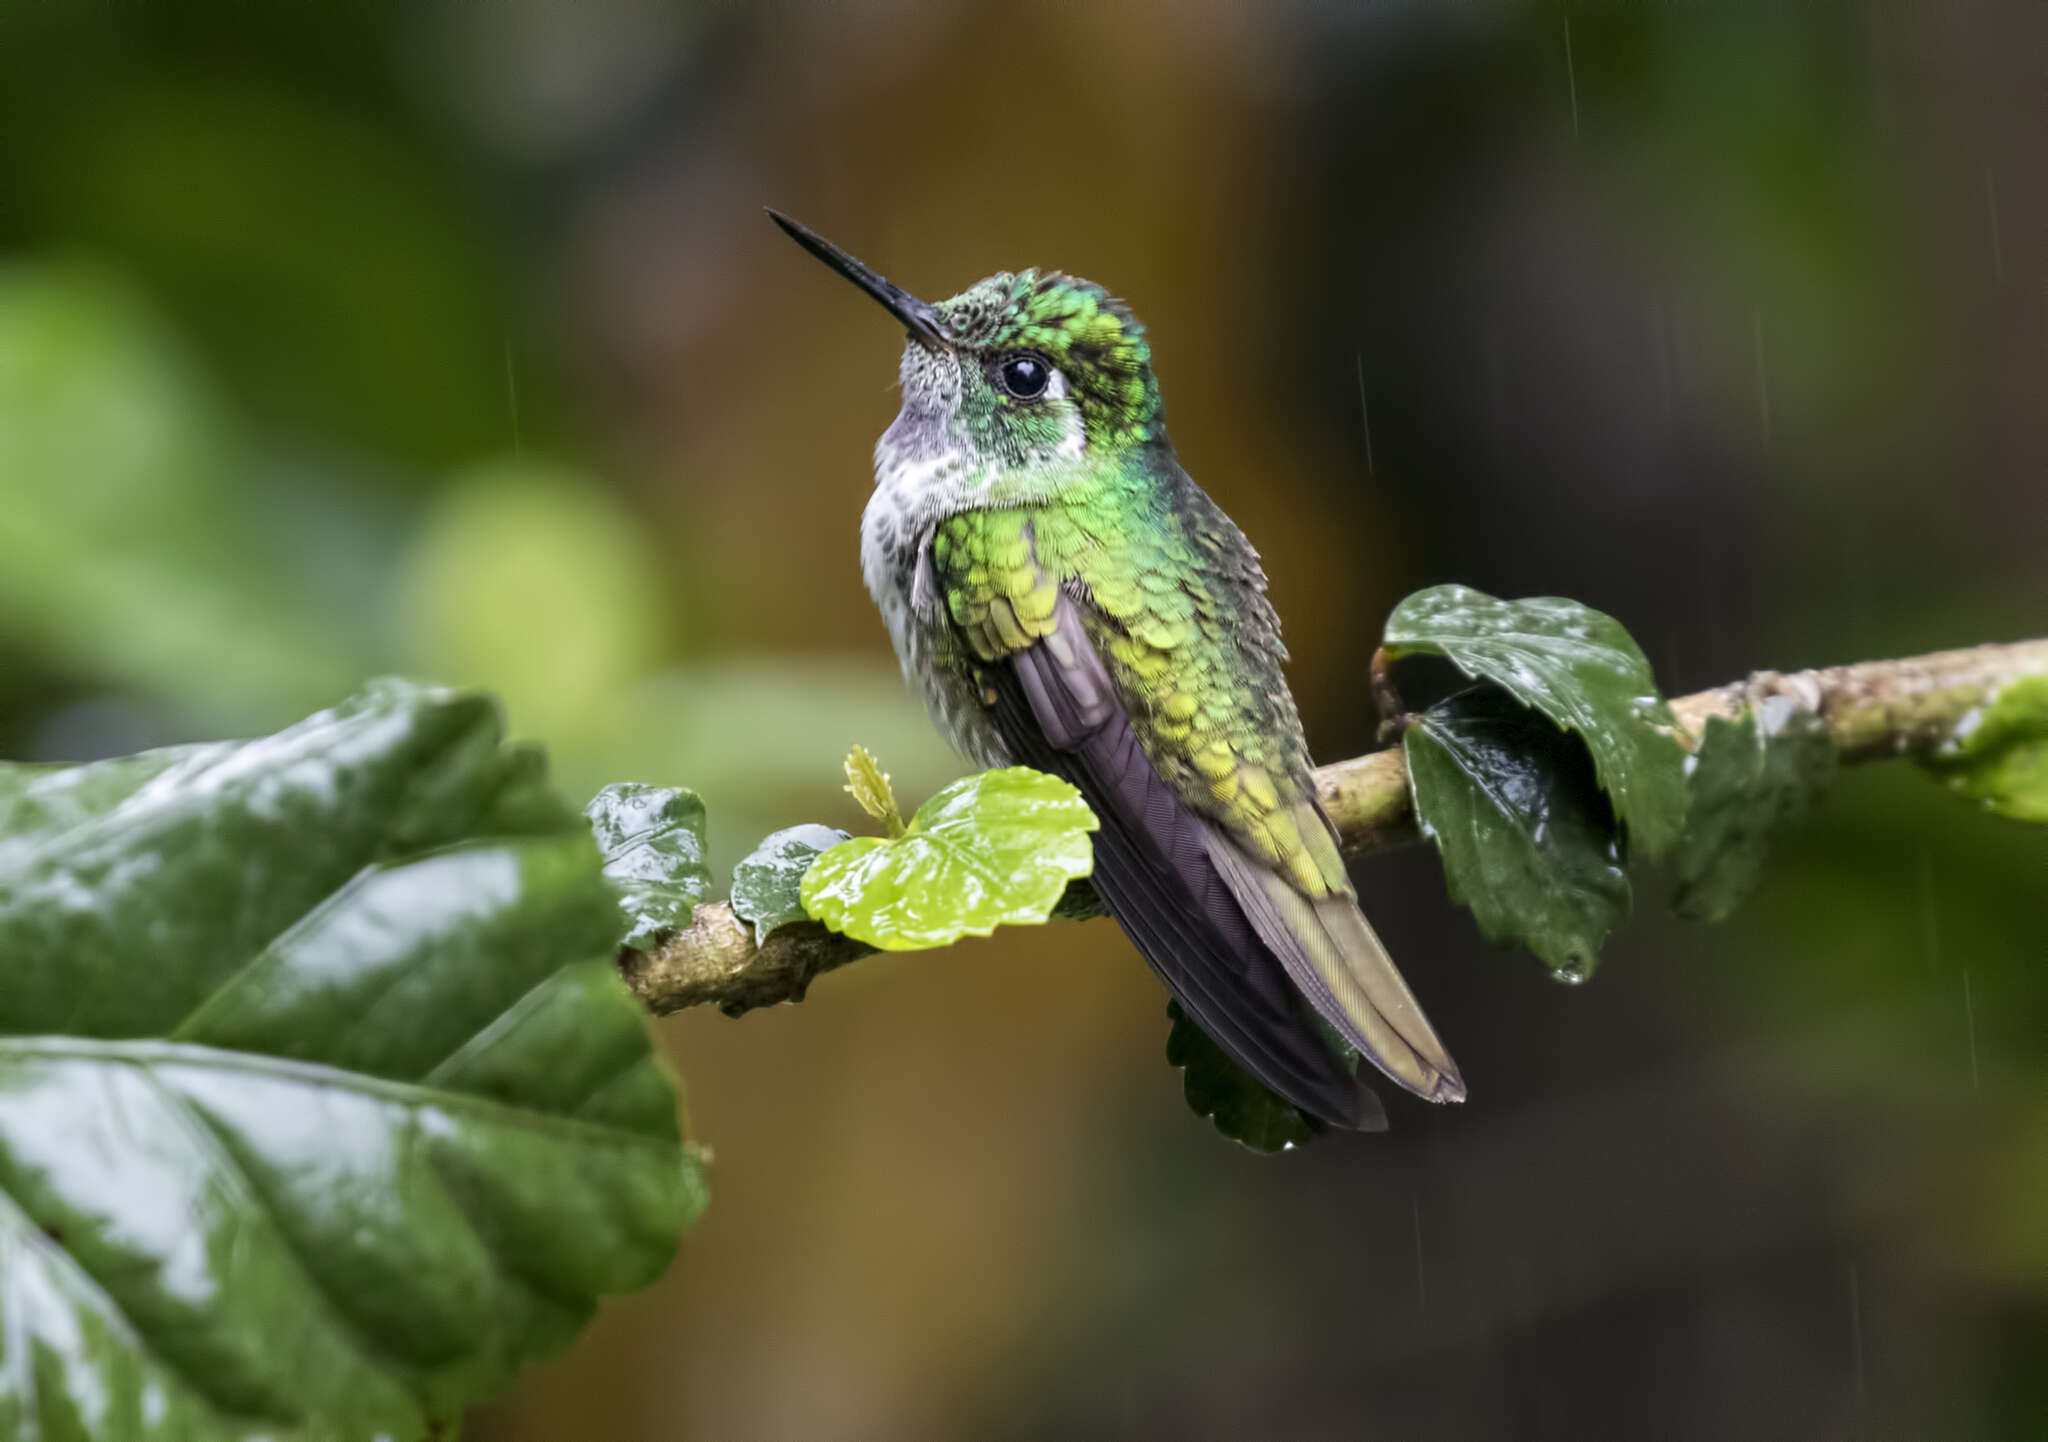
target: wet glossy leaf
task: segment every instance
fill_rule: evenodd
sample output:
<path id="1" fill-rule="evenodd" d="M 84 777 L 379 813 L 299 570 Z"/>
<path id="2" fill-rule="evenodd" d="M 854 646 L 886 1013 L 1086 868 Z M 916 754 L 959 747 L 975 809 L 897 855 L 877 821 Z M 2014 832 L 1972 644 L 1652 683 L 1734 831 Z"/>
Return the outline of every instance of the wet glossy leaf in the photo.
<path id="1" fill-rule="evenodd" d="M 1167 1045 L 1168 1063 L 1183 1070 L 1185 1101 L 1196 1114 L 1210 1120 L 1219 1132 L 1255 1152 L 1270 1154 L 1307 1143 L 1321 1131 L 1317 1124 L 1240 1068 L 1206 1033 L 1183 1013 L 1177 1002 L 1169 1002 L 1168 1013 L 1172 1023 Z"/>
<path id="2" fill-rule="evenodd" d="M 2005 686 L 1988 706 L 1970 715 L 1957 729 L 1952 745 L 1927 763 L 1957 792 L 1982 802 L 1988 808 L 2018 820 L 2048 823 L 2048 678 L 2033 677 Z"/>
<path id="3" fill-rule="evenodd" d="M 0 1436 L 148 1439 L 421 1437 L 576 1335 L 600 1298 L 658 1276 L 704 1193 L 699 1163 L 678 1136 L 673 1087 L 612 964 L 618 904 L 581 817 L 547 797 L 535 754 L 506 748 L 487 698 L 384 682 L 361 697 L 262 741 L 188 747 L 98 765 L 0 769 L 0 1423 Z"/>
<path id="4" fill-rule="evenodd" d="M 1385 625 L 1385 647 L 1390 658 L 1417 654 L 1442 655 L 1473 678 L 1491 682 L 1585 739 L 1599 780 L 1636 845 L 1653 858 L 1662 854 L 1681 832 L 1687 800 L 1683 752 L 1671 712 L 1657 690 L 1646 658 L 1625 629 L 1611 617 L 1569 599 L 1543 597 L 1506 602 L 1462 586 L 1444 585 L 1417 592 L 1398 604 Z"/>
<path id="5" fill-rule="evenodd" d="M 1580 981 L 1592 973 L 1603 941 L 1628 914 L 1632 900 L 1609 808 L 1598 787 L 1584 746 L 1492 687 L 1464 691 L 1430 708 L 1407 733 L 1404 743 L 1419 824 L 1441 855 L 1450 896 L 1471 910 L 1483 933 L 1496 943 L 1526 945 L 1563 980 Z"/>
<path id="6" fill-rule="evenodd" d="M 694 908 L 710 893 L 710 872 L 705 860 L 704 807 L 695 793 L 683 788 L 661 788 L 635 783 L 620 783 L 605 787 L 585 808 L 604 860 L 604 872 L 621 894 L 628 926 L 623 943 L 640 949 L 651 945 L 664 933 L 689 926 Z"/>
<path id="7" fill-rule="evenodd" d="M 1069 881 L 1092 872 L 1091 834 L 1099 824 L 1075 788 L 1062 780 L 1021 766 L 982 773 L 948 785 L 918 810 L 903 835 L 893 838 L 857 837 L 828 849 L 812 863 L 801 884 L 803 911 L 828 926 L 886 951 L 946 946 L 965 935 L 988 935 L 999 925 L 1045 922 Z"/>
<path id="8" fill-rule="evenodd" d="M 1691 920 L 1718 921 L 1730 915 L 1760 880 L 1774 829 L 1806 810 L 1833 779 L 1839 759 L 1824 722 L 1784 697 L 1772 697 L 1734 722 L 1718 716 L 1708 721 L 1690 773 L 1692 796 L 1686 830 L 1673 856 L 1678 879 L 1672 905 L 1679 914 Z"/>
<path id="9" fill-rule="evenodd" d="M 801 882 L 806 871 L 820 853 L 850 838 L 847 832 L 817 824 L 805 824 L 770 833 L 734 870 L 731 902 L 735 915 L 754 926 L 757 942 L 763 942 L 779 926 L 808 919 L 801 900 Z"/>

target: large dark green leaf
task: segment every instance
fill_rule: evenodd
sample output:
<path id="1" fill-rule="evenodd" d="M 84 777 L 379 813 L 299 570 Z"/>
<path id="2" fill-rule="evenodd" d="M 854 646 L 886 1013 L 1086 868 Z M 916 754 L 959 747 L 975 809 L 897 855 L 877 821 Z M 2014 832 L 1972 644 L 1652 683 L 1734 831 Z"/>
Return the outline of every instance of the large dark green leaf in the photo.
<path id="1" fill-rule="evenodd" d="M 1988 808 L 2019 820 L 2048 823 L 2048 678 L 2032 677 L 2005 686 L 1989 705 L 1970 715 L 1958 728 L 1952 743 L 1926 763 L 1956 791 L 1981 802 Z"/>
<path id="2" fill-rule="evenodd" d="M 1687 799 L 1683 768 L 1685 755 L 1672 714 L 1657 689 L 1643 653 L 1619 622 L 1578 602 L 1556 597 L 1503 601 L 1462 586 L 1444 585 L 1414 593 L 1398 604 L 1385 625 L 1385 649 L 1390 658 L 1416 654 L 1441 655 L 1473 678 L 1490 681 L 1584 739 L 1600 781 L 1636 844 L 1651 857 L 1660 856 L 1681 832 Z"/>
<path id="3" fill-rule="evenodd" d="M 583 820 L 548 797 L 534 753 L 505 749 L 488 699 L 391 682 L 263 741 L 190 747 L 86 767 L 0 768 L 0 1437 L 418 1439 L 578 1332 L 600 1297 L 642 1286 L 660 1272 L 704 1196 L 700 1164 L 678 1135 L 673 1088 L 611 963 L 621 915 Z"/>
<path id="4" fill-rule="evenodd" d="M 1184 1072 L 1184 1093 L 1188 1106 L 1198 1115 L 1210 1120 L 1219 1132 L 1255 1152 L 1270 1154 L 1309 1142 L 1319 1131 L 1317 1124 L 1239 1067 L 1205 1032 L 1184 1014 L 1176 1001 L 1167 1006 L 1171 1024 L 1167 1047 L 1167 1061 Z"/>
<path id="5" fill-rule="evenodd" d="M 1540 716 L 1489 686 L 1460 693 L 1430 708 L 1406 734 L 1404 744 L 1419 825 L 1441 854 L 1450 896 L 1471 910 L 1483 933 L 1496 943 L 1525 945 L 1565 980 L 1579 981 L 1591 974 L 1606 936 L 1627 916 L 1633 901 L 1608 808 L 1583 747 Z"/>
<path id="6" fill-rule="evenodd" d="M 1718 716 L 1708 720 L 1690 777 L 1692 796 L 1687 827 L 1674 856 L 1677 880 L 1672 907 L 1691 920 L 1718 921 L 1730 915 L 1761 878 L 1772 831 L 1806 809 L 1832 780 L 1839 760 L 1823 720 L 1784 697 L 1771 697 L 1733 722 Z"/>
<path id="7" fill-rule="evenodd" d="M 1099 823 L 1076 789 L 1063 780 L 1022 766 L 984 772 L 948 785 L 921 807 L 900 836 L 854 838 L 829 849 L 812 861 L 801 882 L 803 911 L 832 928 L 886 951 L 946 946 L 966 935 L 989 935 L 997 925 L 1045 922 L 1070 881 L 1092 873 L 1092 833 Z"/>

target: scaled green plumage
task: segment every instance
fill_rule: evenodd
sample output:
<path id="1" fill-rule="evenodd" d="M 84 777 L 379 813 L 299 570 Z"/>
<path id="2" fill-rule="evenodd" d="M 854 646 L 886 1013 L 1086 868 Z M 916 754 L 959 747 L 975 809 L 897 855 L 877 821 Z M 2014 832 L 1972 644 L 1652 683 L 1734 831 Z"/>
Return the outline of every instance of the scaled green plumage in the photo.
<path id="1" fill-rule="evenodd" d="M 1308 897 L 1350 889 L 1337 848 L 1313 801 L 1313 785 L 1295 711 L 1281 676 L 1277 628 L 1261 592 L 1222 571 L 1218 558 L 1231 550 L 1227 518 L 1190 516 L 1163 508 L 1144 483 L 1108 475 L 1093 495 L 1082 491 L 1056 505 L 965 513 L 945 519 L 934 534 L 933 555 L 950 614 L 977 660 L 992 663 L 1050 634 L 1061 584 L 1086 590 L 1083 624 L 1127 700 L 1128 717 L 1153 763 L 1192 809 L 1218 820 L 1255 856 L 1281 870 Z"/>

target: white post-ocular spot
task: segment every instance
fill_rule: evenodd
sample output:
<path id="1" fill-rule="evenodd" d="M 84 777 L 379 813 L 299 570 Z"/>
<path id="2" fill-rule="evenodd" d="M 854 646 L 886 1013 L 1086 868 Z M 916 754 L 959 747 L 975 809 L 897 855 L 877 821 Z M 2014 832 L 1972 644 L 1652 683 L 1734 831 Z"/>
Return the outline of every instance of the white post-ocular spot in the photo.
<path id="1" fill-rule="evenodd" d="M 1065 431 L 1053 454 L 1055 459 L 1066 461 L 1077 461 L 1084 455 L 1086 441 L 1085 424 L 1080 408 L 1076 406 L 1070 409 L 1065 418 Z M 1046 399 L 1054 401 L 1066 400 L 1070 390 L 1062 372 L 1052 369 L 1045 394 Z"/>

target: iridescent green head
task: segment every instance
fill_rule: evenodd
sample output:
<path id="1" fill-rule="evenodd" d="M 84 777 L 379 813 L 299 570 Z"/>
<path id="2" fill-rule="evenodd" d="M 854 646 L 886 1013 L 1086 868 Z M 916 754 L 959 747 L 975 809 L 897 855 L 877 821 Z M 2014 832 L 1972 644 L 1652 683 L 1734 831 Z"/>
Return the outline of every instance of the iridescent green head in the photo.
<path id="1" fill-rule="evenodd" d="M 1055 272 L 1001 272 L 936 305 L 913 297 L 798 223 L 770 211 L 777 223 L 807 250 L 872 296 L 904 324 L 909 336 L 901 366 L 903 409 L 883 443 L 913 460 L 965 449 L 999 471 L 1038 469 L 1116 456 L 1164 439 L 1163 414 L 1143 327 L 1127 307 L 1094 283 Z"/>

